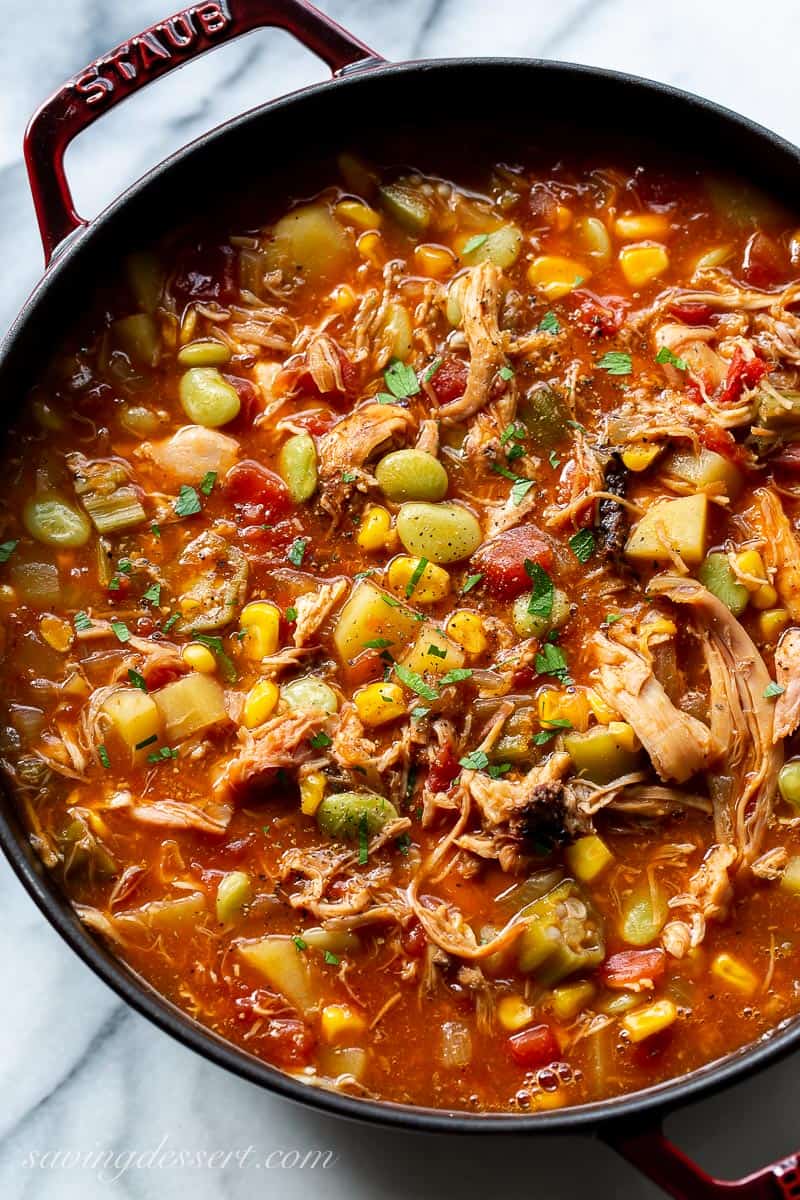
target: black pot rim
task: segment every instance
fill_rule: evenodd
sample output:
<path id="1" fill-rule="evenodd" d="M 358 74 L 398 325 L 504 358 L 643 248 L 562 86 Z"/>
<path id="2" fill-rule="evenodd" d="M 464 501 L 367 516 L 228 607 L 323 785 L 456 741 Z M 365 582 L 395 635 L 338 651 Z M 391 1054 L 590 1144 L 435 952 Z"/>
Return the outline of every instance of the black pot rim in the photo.
<path id="1" fill-rule="evenodd" d="M 426 1133 L 596 1133 L 599 1127 L 653 1120 L 678 1106 L 700 1099 L 745 1078 L 794 1050 L 800 1041 L 800 1014 L 775 1029 L 763 1038 L 701 1068 L 643 1090 L 564 1109 L 528 1114 L 480 1113 L 425 1108 L 351 1096 L 300 1081 L 227 1042 L 168 1001 L 112 953 L 82 925 L 31 848 L 6 787 L 7 811 L 0 805 L 0 844 L 13 870 L 43 915 L 88 967 L 125 1002 L 167 1034 L 222 1068 L 281 1096 L 331 1114 L 373 1124 Z M 87 226 L 75 232 L 58 248 L 51 264 L 0 344 L 0 368 L 4 364 L 22 328 L 35 318 L 37 308 L 53 283 L 104 227 L 133 199 L 205 145 L 223 139 L 231 130 L 326 91 L 357 88 L 368 81 L 387 75 L 476 71 L 489 67 L 556 76 L 568 75 L 622 83 L 634 90 L 668 98 L 687 109 L 702 110 L 732 129 L 738 129 L 800 164 L 800 149 L 767 128 L 717 103 L 664 83 L 608 69 L 556 61 L 507 57 L 467 57 L 395 63 L 367 60 L 343 71 L 340 76 L 257 106 L 193 140 L 154 167 L 117 197 Z"/>

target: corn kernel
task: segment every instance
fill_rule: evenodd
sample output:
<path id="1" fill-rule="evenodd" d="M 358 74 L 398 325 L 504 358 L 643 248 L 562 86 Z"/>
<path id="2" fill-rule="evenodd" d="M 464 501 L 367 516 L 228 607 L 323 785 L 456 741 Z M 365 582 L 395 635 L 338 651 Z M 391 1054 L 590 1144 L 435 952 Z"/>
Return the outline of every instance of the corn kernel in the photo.
<path id="1" fill-rule="evenodd" d="M 380 265 L 380 255 L 381 237 L 376 231 L 370 231 L 359 236 L 356 242 L 356 246 L 359 253 L 363 257 L 375 265 Z"/>
<path id="2" fill-rule="evenodd" d="M 362 202 L 353 200 L 343 200 L 336 204 L 334 211 L 337 217 L 348 224 L 354 225 L 364 230 L 374 230 L 380 227 L 383 219 L 382 214 Z"/>
<path id="3" fill-rule="evenodd" d="M 504 995 L 497 1004 L 497 1017 L 503 1028 L 512 1032 L 517 1031 L 530 1024 L 534 1017 L 534 1011 L 518 994 Z"/>
<path id="4" fill-rule="evenodd" d="M 371 506 L 365 513 L 361 522 L 357 536 L 357 540 L 359 547 L 369 552 L 375 552 L 386 548 L 391 531 L 391 516 L 388 510 L 381 506 Z"/>
<path id="5" fill-rule="evenodd" d="M 469 655 L 477 656 L 485 652 L 488 645 L 488 641 L 484 631 L 484 624 L 481 617 L 476 613 L 465 610 L 461 610 L 453 612 L 445 625 L 445 633 Z"/>
<path id="6" fill-rule="evenodd" d="M 279 610 L 274 604 L 263 601 L 255 601 L 245 605 L 240 617 L 240 628 L 244 635 L 242 644 L 245 655 L 253 661 L 260 661 L 276 652 L 279 640 L 280 618 Z"/>
<path id="7" fill-rule="evenodd" d="M 598 835 L 587 835 L 579 838 L 565 850 L 565 860 L 570 870 L 580 882 L 589 883 L 596 879 L 614 860 L 614 856 L 603 840 Z"/>
<path id="8" fill-rule="evenodd" d="M 60 618 L 47 613 L 40 619 L 39 631 L 44 641 L 53 649 L 62 653 L 69 649 L 73 641 L 73 631 L 70 625 Z"/>
<path id="9" fill-rule="evenodd" d="M 635 752 L 640 749 L 640 743 L 631 725 L 626 722 L 612 721 L 608 726 L 609 731 L 622 748 L 631 752 Z"/>
<path id="10" fill-rule="evenodd" d="M 560 985 L 552 990 L 550 998 L 551 1006 L 554 1015 L 558 1020 L 565 1021 L 571 1020 L 581 1012 L 592 1000 L 596 992 L 595 985 L 588 981 L 579 981 Z"/>
<path id="11" fill-rule="evenodd" d="M 727 952 L 721 952 L 715 956 L 711 964 L 711 972 L 729 986 L 746 995 L 752 994 L 758 986 L 758 980 L 755 974 L 743 963 Z"/>
<path id="12" fill-rule="evenodd" d="M 588 728 L 590 705 L 584 690 L 559 691 L 555 689 L 548 688 L 542 690 L 537 697 L 537 709 L 541 725 L 545 728 L 552 726 L 554 722 L 567 720 L 574 731 L 583 732 Z"/>
<path id="13" fill-rule="evenodd" d="M 326 781 L 325 775 L 318 771 L 313 771 L 299 779 L 299 787 L 301 803 L 301 812 L 307 816 L 314 816 L 324 796 Z"/>
<path id="14" fill-rule="evenodd" d="M 627 1013 L 622 1020 L 622 1024 L 632 1042 L 638 1042 L 663 1031 L 674 1023 L 678 1015 L 676 1005 L 670 1000 L 664 999 Z"/>
<path id="15" fill-rule="evenodd" d="M 644 243 L 624 247 L 620 252 L 619 259 L 623 273 L 631 286 L 639 287 L 663 274 L 669 267 L 669 257 L 665 247 L 657 243 L 648 244 Z"/>
<path id="16" fill-rule="evenodd" d="M 761 554 L 754 550 L 745 550 L 735 555 L 736 570 L 744 577 L 739 580 L 747 590 L 752 593 L 757 592 L 763 583 L 768 583 L 768 577 Z"/>
<path id="17" fill-rule="evenodd" d="M 763 641 L 772 642 L 787 628 L 790 622 L 790 615 L 787 609 L 781 608 L 776 608 L 759 613 L 758 622 L 760 635 Z"/>
<path id="18" fill-rule="evenodd" d="M 543 255 L 534 259 L 527 271 L 528 283 L 550 300 L 555 300 L 566 295 L 590 277 L 591 271 L 582 263 L 562 256 L 554 255 Z"/>
<path id="19" fill-rule="evenodd" d="M 571 226 L 573 218 L 572 212 L 566 205 L 558 204 L 556 210 L 556 214 L 555 227 L 558 232 L 563 232 Z"/>
<path id="20" fill-rule="evenodd" d="M 761 610 L 773 609 L 778 601 L 778 595 L 775 587 L 770 584 L 763 584 L 751 595 L 751 602 L 754 608 Z"/>
<path id="21" fill-rule="evenodd" d="M 193 670 L 206 674 L 213 674 L 216 670 L 216 660 L 210 649 L 199 643 L 191 643 L 182 650 L 182 661 Z"/>
<path id="22" fill-rule="evenodd" d="M 377 681 L 358 689 L 353 698 L 356 709 L 360 719 L 365 726 L 376 727 L 405 715 L 406 709 L 403 690 L 398 684 L 384 681 Z"/>
<path id="23" fill-rule="evenodd" d="M 614 231 L 616 236 L 624 240 L 640 240 L 665 237 L 669 231 L 670 223 L 666 215 L 658 213 L 639 213 L 622 215 L 617 218 L 614 225 Z"/>
<path id="24" fill-rule="evenodd" d="M 595 689 L 588 688 L 585 693 L 588 702 L 592 712 L 599 724 L 608 725 L 615 720 L 618 714 L 600 695 Z"/>
<path id="25" fill-rule="evenodd" d="M 263 678 L 253 685 L 245 698 L 243 710 L 243 720 L 246 727 L 250 729 L 255 728 L 264 723 L 273 712 L 278 702 L 279 692 L 277 685 L 273 681 Z"/>
<path id="26" fill-rule="evenodd" d="M 351 1006 L 347 1004 L 330 1004 L 323 1008 L 321 1014 L 321 1033 L 325 1040 L 333 1042 L 361 1033 L 366 1027 L 366 1023 L 363 1017 Z"/>
<path id="27" fill-rule="evenodd" d="M 353 308 L 357 304 L 357 299 L 353 290 L 349 285 L 341 284 L 336 287 L 331 294 L 330 298 L 336 308 L 342 311 L 346 311 Z"/>
<path id="28" fill-rule="evenodd" d="M 441 278 L 449 274 L 454 268 L 456 264 L 456 258 L 448 248 L 437 245 L 424 243 L 415 247 L 414 254 L 418 268 L 424 275 L 434 278 Z"/>
<path id="29" fill-rule="evenodd" d="M 639 443 L 628 447 L 621 455 L 624 464 L 630 471 L 641 472 L 648 468 L 663 450 L 663 444 L 657 443 Z"/>
<path id="30" fill-rule="evenodd" d="M 416 604 L 432 603 L 443 599 L 450 592 L 450 576 L 446 569 L 436 564 L 429 562 L 425 564 L 421 574 L 417 575 L 422 560 L 414 556 L 400 555 L 393 559 L 387 570 L 387 583 L 392 590 L 410 599 Z"/>

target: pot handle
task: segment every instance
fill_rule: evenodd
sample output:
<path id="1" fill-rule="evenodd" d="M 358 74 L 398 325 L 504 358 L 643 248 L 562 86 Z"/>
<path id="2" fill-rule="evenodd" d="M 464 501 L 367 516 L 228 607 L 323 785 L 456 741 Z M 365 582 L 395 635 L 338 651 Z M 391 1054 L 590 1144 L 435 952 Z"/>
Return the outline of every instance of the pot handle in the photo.
<path id="1" fill-rule="evenodd" d="M 261 27 L 278 27 L 288 32 L 329 66 L 334 75 L 351 65 L 368 60 L 383 62 L 380 56 L 304 0 L 202 0 L 165 19 L 101 57 L 55 92 L 32 117 L 24 138 L 25 159 L 47 265 L 65 237 L 88 223 L 76 213 L 64 167 L 64 154 L 71 140 L 103 113 L 148 83 L 220 44 Z"/>
<path id="2" fill-rule="evenodd" d="M 798 1200 L 800 1196 L 800 1154 L 795 1154 L 737 1180 L 721 1180 L 707 1174 L 667 1138 L 659 1124 L 636 1128 L 623 1126 L 602 1132 L 603 1139 L 624 1158 L 676 1200 Z"/>

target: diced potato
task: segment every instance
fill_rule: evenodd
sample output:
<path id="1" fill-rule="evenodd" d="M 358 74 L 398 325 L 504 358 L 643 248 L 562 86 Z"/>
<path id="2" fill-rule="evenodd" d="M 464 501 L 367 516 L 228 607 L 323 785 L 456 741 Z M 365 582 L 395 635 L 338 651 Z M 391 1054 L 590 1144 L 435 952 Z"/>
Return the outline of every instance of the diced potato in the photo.
<path id="1" fill-rule="evenodd" d="M 588 883 L 593 882 L 614 860 L 614 856 L 606 844 L 598 835 L 591 834 L 579 838 L 565 850 L 565 860 L 569 869 L 581 882 Z"/>
<path id="2" fill-rule="evenodd" d="M 688 566 L 698 565 L 703 560 L 706 544 L 708 512 L 708 498 L 703 492 L 673 500 L 659 501 L 651 506 L 633 529 L 625 549 L 626 556 L 633 562 L 644 563 L 669 562 L 671 552 L 678 554 Z"/>
<path id="3" fill-rule="evenodd" d="M 533 1021 L 535 1014 L 533 1009 L 524 1001 L 523 997 L 517 994 L 504 995 L 499 1001 L 496 1010 L 499 1022 L 506 1031 L 516 1032 L 528 1025 Z"/>
<path id="4" fill-rule="evenodd" d="M 387 317 L 384 327 L 384 338 L 389 347 L 392 358 L 401 361 L 406 361 L 411 353 L 413 332 L 410 316 L 405 306 L 395 303 L 390 303 L 387 308 Z"/>
<path id="5" fill-rule="evenodd" d="M 145 757 L 154 744 L 153 739 L 159 739 L 163 733 L 164 723 L 162 715 L 153 697 L 137 688 L 130 687 L 115 692 L 102 704 L 102 711 L 109 721 L 114 732 L 130 751 L 140 759 Z M 146 741 L 147 747 L 142 746 Z"/>
<path id="6" fill-rule="evenodd" d="M 363 1015 L 350 1004 L 328 1004 L 322 1010 L 320 1020 L 320 1026 L 322 1037 L 328 1042 L 341 1042 L 353 1038 L 357 1039 L 366 1030 L 366 1022 Z"/>
<path id="7" fill-rule="evenodd" d="M 359 952 L 361 945 L 361 941 L 357 933 L 346 930 L 333 930 L 314 927 L 309 929 L 304 929 L 302 935 L 303 939 L 310 948 L 323 952 L 327 951 L 336 955 L 342 955 Z"/>
<path id="8" fill-rule="evenodd" d="M 641 763 L 641 753 L 631 751 L 615 731 L 613 726 L 621 723 L 615 722 L 608 726 L 596 726 L 584 733 L 568 732 L 564 737 L 564 747 L 573 760 L 576 771 L 595 783 L 604 784 L 638 769 Z"/>
<path id="9" fill-rule="evenodd" d="M 310 204 L 295 209 L 277 222 L 273 228 L 272 239 L 266 247 L 265 257 L 267 270 L 281 270 L 285 276 L 315 283 L 321 280 L 338 276 L 345 265 L 350 252 L 350 241 L 343 227 L 323 204 Z"/>
<path id="10" fill-rule="evenodd" d="M 55 564 L 31 562 L 29 563 L 12 563 L 10 572 L 11 582 L 20 600 L 34 608 L 54 608 L 58 603 L 61 595 L 58 570 Z"/>
<path id="11" fill-rule="evenodd" d="M 402 665 L 419 674 L 442 675 L 452 670 L 463 667 L 466 655 L 460 645 L 450 639 L 435 625 L 426 622 L 420 626 L 414 643 L 408 652 L 401 659 Z"/>
<path id="12" fill-rule="evenodd" d="M 152 694 L 152 698 L 157 706 L 164 723 L 164 735 L 168 743 L 179 741 L 228 719 L 221 685 L 209 675 L 194 672 L 170 683 Z"/>
<path id="13" fill-rule="evenodd" d="M 728 459 L 714 451 L 702 448 L 697 451 L 677 451 L 665 457 L 662 466 L 665 471 L 691 484 L 700 490 L 716 484 L 722 484 L 728 496 L 733 499 L 738 495 L 742 485 L 742 477 L 738 468 Z"/>
<path id="14" fill-rule="evenodd" d="M 291 938 L 279 935 L 270 935 L 256 941 L 240 942 L 236 948 L 240 957 L 274 989 L 286 998 L 300 1013 L 306 1013 L 313 1008 L 315 1002 L 308 965 L 303 952 Z"/>
<path id="15" fill-rule="evenodd" d="M 780 887 L 791 894 L 796 895 L 800 894 L 800 856 L 795 855 L 789 858 L 784 869 L 780 882 Z"/>
<path id="16" fill-rule="evenodd" d="M 366 1074 L 368 1063 L 367 1051 L 360 1047 L 349 1047 L 322 1045 L 319 1049 L 317 1058 L 319 1069 L 322 1075 L 330 1079 L 340 1080 L 345 1078 L 360 1081 Z"/>
<path id="17" fill-rule="evenodd" d="M 355 588 L 340 612 L 334 633 L 334 642 L 339 656 L 345 661 L 351 661 L 365 648 L 366 644 L 377 639 L 386 640 L 393 646 L 404 646 L 411 640 L 417 625 L 413 612 L 394 597 L 368 580 L 362 580 Z"/>
<path id="18" fill-rule="evenodd" d="M 151 931 L 180 933 L 188 927 L 195 927 L 207 910 L 206 896 L 199 892 L 174 898 L 150 901 L 139 908 L 118 913 L 114 919 L 115 925 L 144 927 Z"/>

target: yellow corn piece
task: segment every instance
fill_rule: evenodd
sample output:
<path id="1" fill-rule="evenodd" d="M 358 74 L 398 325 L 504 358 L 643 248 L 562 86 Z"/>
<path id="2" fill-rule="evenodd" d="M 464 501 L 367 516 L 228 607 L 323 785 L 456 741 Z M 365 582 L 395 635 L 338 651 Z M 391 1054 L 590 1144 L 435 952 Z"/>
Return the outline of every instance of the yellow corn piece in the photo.
<path id="1" fill-rule="evenodd" d="M 624 240 L 642 240 L 652 238 L 658 239 L 667 235 L 670 225 L 668 216 L 658 213 L 638 213 L 619 216 L 615 221 L 614 230 L 616 236 Z"/>
<path id="2" fill-rule="evenodd" d="M 277 685 L 273 681 L 263 678 L 253 685 L 245 698 L 243 710 L 243 720 L 246 727 L 250 729 L 255 728 L 264 723 L 273 712 L 278 702 L 279 692 Z"/>
<path id="3" fill-rule="evenodd" d="M 732 955 L 726 952 L 721 952 L 716 955 L 711 964 L 711 972 L 729 986 L 746 995 L 751 995 L 758 985 L 758 978 L 750 968 Z"/>
<path id="4" fill-rule="evenodd" d="M 444 568 L 434 563 L 426 563 L 421 574 L 417 575 L 422 560 L 414 556 L 400 555 L 393 559 L 387 570 L 387 583 L 393 591 L 411 600 L 415 604 L 433 603 L 446 597 L 450 590 L 450 575 Z M 410 598 L 408 593 L 414 583 Z"/>
<path id="5" fill-rule="evenodd" d="M 623 273 L 631 286 L 638 287 L 664 274 L 669 266 L 669 257 L 665 246 L 656 243 L 625 246 L 620 252 L 619 259 Z"/>
<path id="6" fill-rule="evenodd" d="M 657 636 L 674 637 L 677 631 L 674 622 L 667 618 L 659 615 L 654 615 L 649 619 L 645 619 L 640 629 L 639 642 L 641 653 L 647 655 L 650 640 Z"/>
<path id="7" fill-rule="evenodd" d="M 590 277 L 591 271 L 583 263 L 557 255 L 542 255 L 534 259 L 527 271 L 528 283 L 549 300 L 555 300 L 566 295 Z"/>
<path id="8" fill-rule="evenodd" d="M 353 698 L 356 709 L 360 719 L 365 726 L 376 727 L 405 715 L 406 707 L 402 688 L 396 683 L 378 681 L 358 689 Z"/>
<path id="9" fill-rule="evenodd" d="M 631 752 L 637 752 L 640 748 L 640 743 L 631 725 L 625 722 L 617 721 L 611 721 L 608 725 L 609 732 L 615 739 L 622 748 Z"/>
<path id="10" fill-rule="evenodd" d="M 622 1025 L 632 1042 L 639 1042 L 664 1030 L 674 1023 L 678 1015 L 676 1005 L 670 1000 L 664 999 L 627 1013 L 622 1020 Z"/>
<path id="11" fill-rule="evenodd" d="M 353 290 L 349 285 L 341 284 L 336 287 L 331 294 L 330 298 L 337 309 L 342 311 L 346 311 L 354 307 L 357 303 L 357 299 Z"/>
<path id="12" fill-rule="evenodd" d="M 353 1007 L 347 1004 L 329 1004 L 322 1009 L 320 1022 L 322 1036 L 326 1041 L 334 1042 L 360 1034 L 366 1027 L 366 1021 Z"/>
<path id="13" fill-rule="evenodd" d="M 375 265 L 380 265 L 380 257 L 381 237 L 376 231 L 370 231 L 360 235 L 356 242 L 356 246 L 359 253 L 363 257 Z"/>
<path id="14" fill-rule="evenodd" d="M 455 642 L 469 655 L 478 656 L 487 650 L 488 642 L 484 630 L 484 624 L 479 614 L 466 610 L 458 610 L 451 614 L 446 623 L 445 632 Z"/>
<path id="15" fill-rule="evenodd" d="M 325 775 L 321 772 L 313 771 L 302 777 L 299 781 L 299 787 L 301 803 L 301 812 L 307 816 L 314 816 L 324 796 L 326 780 Z"/>
<path id="16" fill-rule="evenodd" d="M 387 548 L 390 542 L 392 532 L 391 525 L 391 516 L 388 510 L 381 506 L 371 506 L 365 513 L 360 525 L 356 540 L 360 548 L 370 552 L 375 552 Z"/>
<path id="17" fill-rule="evenodd" d="M 183 649 L 181 657 L 185 664 L 192 669 L 205 674 L 213 674 L 216 670 L 216 660 L 210 649 L 199 643 L 191 643 Z"/>
<path id="18" fill-rule="evenodd" d="M 630 471 L 639 472 L 646 470 L 661 453 L 664 447 L 662 443 L 638 443 L 630 446 L 623 451 L 621 456 L 624 464 Z"/>
<path id="19" fill-rule="evenodd" d="M 734 559 L 737 570 L 740 574 L 740 582 L 751 593 L 757 592 L 761 585 L 769 582 L 762 556 L 758 551 L 752 549 L 743 551 L 737 554 Z"/>
<path id="20" fill-rule="evenodd" d="M 17 595 L 15 589 L 10 585 L 4 584 L 0 586 L 0 606 L 6 607 L 13 607 L 17 601 Z"/>
<path id="21" fill-rule="evenodd" d="M 255 601 L 245 605 L 240 617 L 240 628 L 243 634 L 242 644 L 245 655 L 253 661 L 259 661 L 275 653 L 278 647 L 280 623 L 280 612 L 274 604 L 263 601 Z"/>
<path id="22" fill-rule="evenodd" d="M 588 688 L 585 693 L 588 702 L 592 712 L 599 724 L 608 725 L 618 717 L 617 711 L 610 707 L 595 689 Z"/>
<path id="23" fill-rule="evenodd" d="M 498 1021 L 504 1029 L 512 1032 L 517 1031 L 530 1024 L 534 1017 L 534 1011 L 524 1000 L 520 995 L 514 994 L 503 996 L 497 1004 L 497 1013 Z"/>
<path id="24" fill-rule="evenodd" d="M 454 268 L 456 264 L 456 258 L 448 248 L 438 245 L 425 243 L 415 247 L 414 254 L 417 266 L 424 275 L 434 278 L 441 278 L 449 274 Z"/>
<path id="25" fill-rule="evenodd" d="M 556 211 L 556 216 L 555 227 L 558 232 L 563 232 L 571 226 L 573 218 L 572 212 L 566 205 L 558 204 Z"/>
<path id="26" fill-rule="evenodd" d="M 560 985 L 552 990 L 550 998 L 551 1006 L 554 1015 L 558 1020 L 565 1021 L 571 1020 L 590 1003 L 596 992 L 595 985 L 588 981 L 579 981 Z"/>
<path id="27" fill-rule="evenodd" d="M 768 583 L 760 586 L 751 596 L 751 602 L 754 608 L 758 610 L 764 610 L 773 609 L 778 601 L 778 595 L 775 587 Z"/>
<path id="28" fill-rule="evenodd" d="M 44 641 L 53 649 L 62 653 L 69 649 L 73 641 L 74 635 L 71 626 L 65 621 L 60 618 L 50 614 L 46 614 L 40 619 L 39 631 Z"/>
<path id="29" fill-rule="evenodd" d="M 614 860 L 614 856 L 603 840 L 599 836 L 591 834 L 578 838 L 575 842 L 568 846 L 565 852 L 565 859 L 569 869 L 580 882 L 589 883 L 596 879 Z"/>
<path id="30" fill-rule="evenodd" d="M 355 200 L 343 200 L 336 204 L 334 211 L 337 218 L 344 222 L 358 227 L 365 230 L 374 230 L 380 228 L 383 220 L 382 214 L 363 203 Z"/>
<path id="31" fill-rule="evenodd" d="M 772 642 L 787 628 L 790 622 L 790 614 L 785 608 L 774 608 L 760 613 L 758 619 L 759 632 L 763 641 Z"/>
<path id="32" fill-rule="evenodd" d="M 537 698 L 537 709 L 541 725 L 545 728 L 552 726 L 553 722 L 566 720 L 570 722 L 571 728 L 579 732 L 585 732 L 588 727 L 590 707 L 585 691 L 576 689 L 564 691 L 548 688 L 541 691 Z"/>

